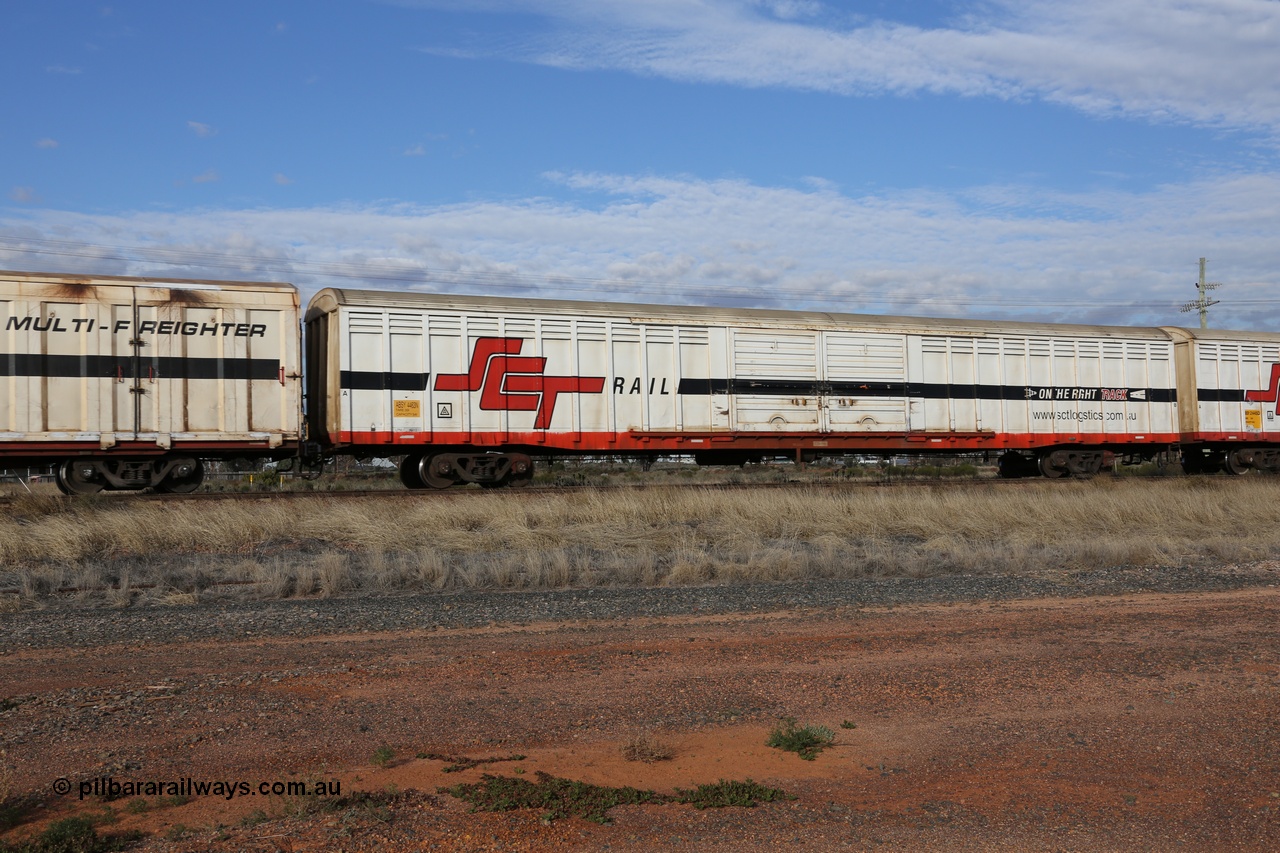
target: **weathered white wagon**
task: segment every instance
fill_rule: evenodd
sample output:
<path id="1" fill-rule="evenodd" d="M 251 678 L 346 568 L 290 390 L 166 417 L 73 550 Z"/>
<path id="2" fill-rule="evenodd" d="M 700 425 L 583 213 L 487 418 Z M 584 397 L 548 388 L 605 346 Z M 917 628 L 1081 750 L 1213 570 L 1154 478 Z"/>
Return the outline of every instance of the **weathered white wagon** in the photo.
<path id="1" fill-rule="evenodd" d="M 316 294 L 307 313 L 312 434 L 339 450 L 406 456 L 401 478 L 410 486 L 518 481 L 528 476 L 530 457 L 543 453 L 691 454 L 708 462 L 733 462 L 780 455 L 807 457 L 852 453 L 1001 451 L 1006 476 L 1096 473 L 1108 453 L 1139 460 L 1186 443 L 1204 467 L 1275 467 L 1275 364 L 1280 363 L 1280 335 L 1194 332 L 1177 329 L 1058 325 L 452 296 L 329 289 Z M 1214 377 L 1206 387 L 1195 377 L 1211 369 Z M 1256 400 L 1270 382 L 1270 404 Z"/>
<path id="2" fill-rule="evenodd" d="M 301 430 L 301 361 L 298 294 L 292 285 L 10 272 L 0 272 L 0 450 L 6 466 L 57 463 L 58 485 L 69 494 L 150 487 L 177 492 L 194 490 L 203 477 L 202 458 L 283 457 L 296 454 Z"/>

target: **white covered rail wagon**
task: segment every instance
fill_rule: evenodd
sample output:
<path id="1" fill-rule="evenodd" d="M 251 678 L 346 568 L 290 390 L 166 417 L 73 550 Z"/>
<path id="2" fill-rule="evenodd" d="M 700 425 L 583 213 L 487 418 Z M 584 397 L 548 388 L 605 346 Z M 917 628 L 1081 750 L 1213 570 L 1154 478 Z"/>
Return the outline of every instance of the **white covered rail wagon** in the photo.
<path id="1" fill-rule="evenodd" d="M 4 349 L 0 359 L 0 449 L 5 467 L 56 464 L 58 485 L 69 494 L 152 487 L 183 493 L 197 487 L 203 477 L 202 459 L 236 457 L 285 457 L 297 454 L 301 425 L 301 361 L 298 293 L 291 285 L 277 284 L 0 272 L 0 327 Z"/>
<path id="2" fill-rule="evenodd" d="M 73 494 L 145 487 L 181 493 L 198 487 L 206 459 L 295 457 L 308 466 L 333 453 L 402 458 L 401 478 L 409 487 L 528 483 L 535 457 L 563 454 L 690 455 L 706 463 L 864 454 L 989 452 L 1000 457 L 1003 475 L 1088 476 L 1112 455 L 1130 462 L 1177 450 L 1188 472 L 1280 470 L 1280 334 L 974 321 L 474 297 L 329 289 L 316 294 L 306 314 L 305 356 L 297 293 L 292 285 L 0 272 L 0 462 L 6 467 L 55 464 L 60 488 Z M 302 373 L 307 375 L 307 421 L 302 422 Z"/>
<path id="3" fill-rule="evenodd" d="M 1202 333 L 1173 329 L 992 322 L 456 296 L 329 289 L 316 294 L 307 311 L 310 434 L 335 451 L 405 457 L 400 476 L 409 487 L 528 481 L 532 456 L 558 453 L 691 454 L 701 461 L 729 463 L 782 455 L 800 459 L 840 454 L 999 451 L 1004 475 L 1091 475 L 1110 453 L 1136 461 L 1185 444 L 1198 470 L 1280 467 L 1275 419 L 1278 334 Z M 1196 373 L 1214 372 L 1206 385 Z"/>

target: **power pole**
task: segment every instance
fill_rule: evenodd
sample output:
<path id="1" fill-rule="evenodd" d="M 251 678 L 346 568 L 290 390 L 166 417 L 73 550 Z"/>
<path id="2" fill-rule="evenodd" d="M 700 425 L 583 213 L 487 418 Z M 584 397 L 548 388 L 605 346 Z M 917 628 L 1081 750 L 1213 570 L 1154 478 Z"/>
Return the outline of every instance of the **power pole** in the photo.
<path id="1" fill-rule="evenodd" d="M 1198 311 L 1201 329 L 1207 329 L 1207 318 L 1208 308 L 1213 305 L 1219 304 L 1220 300 L 1208 298 L 1209 291 L 1219 288 L 1222 283 L 1206 283 L 1206 259 L 1202 257 L 1199 260 L 1199 280 L 1196 286 L 1199 292 L 1198 298 L 1194 301 L 1185 303 L 1179 310 L 1183 313 Z"/>

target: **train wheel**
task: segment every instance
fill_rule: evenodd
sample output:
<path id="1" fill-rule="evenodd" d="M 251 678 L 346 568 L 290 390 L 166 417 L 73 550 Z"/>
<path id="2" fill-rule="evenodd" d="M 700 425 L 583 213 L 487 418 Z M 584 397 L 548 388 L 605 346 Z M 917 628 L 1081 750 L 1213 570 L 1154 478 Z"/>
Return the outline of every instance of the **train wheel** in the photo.
<path id="1" fill-rule="evenodd" d="M 419 475 L 418 470 L 423 458 L 421 454 L 410 454 L 402 460 L 399 470 L 399 478 L 403 485 L 410 490 L 418 490 L 426 487 Z"/>
<path id="2" fill-rule="evenodd" d="M 1223 470 L 1228 474 L 1237 476 L 1245 474 L 1250 470 L 1251 466 L 1244 463 L 1242 459 L 1240 451 L 1231 451 L 1226 454 L 1223 463 Z"/>
<path id="3" fill-rule="evenodd" d="M 204 471 L 202 463 L 199 459 L 180 459 L 170 473 L 155 488 L 161 492 L 175 494 L 187 494 L 195 491 L 203 481 Z"/>
<path id="4" fill-rule="evenodd" d="M 56 474 L 56 482 L 59 489 L 69 495 L 86 495 L 98 493 L 105 487 L 94 464 L 86 460 L 68 460 L 59 467 Z"/>
<path id="5" fill-rule="evenodd" d="M 453 463 L 448 454 L 437 454 L 422 458 L 417 467 L 417 473 L 423 484 L 427 487 L 435 489 L 445 489 L 453 486 L 457 482 L 453 474 L 454 468 Z"/>
<path id="6" fill-rule="evenodd" d="M 1102 453 L 1070 453 L 1067 464 L 1068 470 L 1072 477 L 1080 479 L 1088 479 L 1098 474 L 1101 469 Z"/>
<path id="7" fill-rule="evenodd" d="M 1041 473 L 1045 478 L 1056 479 L 1067 477 L 1070 472 L 1067 463 L 1066 454 L 1060 451 L 1056 451 L 1039 457 L 1038 464 Z"/>

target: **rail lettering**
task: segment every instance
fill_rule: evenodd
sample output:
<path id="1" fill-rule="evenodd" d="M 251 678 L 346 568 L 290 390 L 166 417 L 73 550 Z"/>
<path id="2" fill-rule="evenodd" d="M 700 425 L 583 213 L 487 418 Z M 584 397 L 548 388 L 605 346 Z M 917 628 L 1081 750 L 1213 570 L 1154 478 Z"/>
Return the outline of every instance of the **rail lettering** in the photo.
<path id="1" fill-rule="evenodd" d="M 1061 387 L 1026 387 L 1025 396 L 1028 400 L 1125 402 L 1130 401 L 1147 401 L 1147 389 L 1116 388 Z"/>
<path id="2" fill-rule="evenodd" d="M 208 322 L 165 320 L 142 320 L 137 325 L 138 335 L 152 334 L 168 336 L 266 337 L 267 328 L 265 324 L 226 322 Z M 110 332 L 114 334 L 129 333 L 134 323 L 129 320 L 118 320 L 111 324 L 97 322 L 94 318 L 64 318 L 53 316 L 42 318 L 37 316 L 10 317 L 6 320 L 5 331 L 28 331 L 40 333 L 83 332 Z"/>
<path id="3" fill-rule="evenodd" d="M 614 376 L 613 381 L 613 393 L 618 394 L 643 394 L 643 385 L 641 377 L 635 377 L 629 384 L 625 376 Z M 648 382 L 648 394 L 656 396 L 669 396 L 670 392 L 667 378 L 651 377 Z"/>

